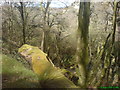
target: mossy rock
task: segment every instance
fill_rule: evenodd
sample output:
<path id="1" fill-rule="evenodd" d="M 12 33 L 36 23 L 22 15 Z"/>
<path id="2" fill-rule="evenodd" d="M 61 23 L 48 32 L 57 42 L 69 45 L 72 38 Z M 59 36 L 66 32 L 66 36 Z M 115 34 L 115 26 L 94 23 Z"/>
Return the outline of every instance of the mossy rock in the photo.
<path id="1" fill-rule="evenodd" d="M 39 80 L 41 87 L 46 88 L 44 87 L 51 88 L 77 88 L 76 85 L 74 85 L 72 81 L 71 81 L 66 77 L 63 75 L 62 70 L 57 68 L 58 67 L 55 67 L 51 61 L 51 60 L 46 57 L 48 55 L 45 53 L 37 47 L 31 46 L 26 44 L 24 45 L 20 48 L 19 47 L 19 51 L 18 51 L 21 55 L 22 56 L 28 61 L 32 64 L 30 64 L 31 66 L 33 71 L 38 75 L 39 79 Z"/>

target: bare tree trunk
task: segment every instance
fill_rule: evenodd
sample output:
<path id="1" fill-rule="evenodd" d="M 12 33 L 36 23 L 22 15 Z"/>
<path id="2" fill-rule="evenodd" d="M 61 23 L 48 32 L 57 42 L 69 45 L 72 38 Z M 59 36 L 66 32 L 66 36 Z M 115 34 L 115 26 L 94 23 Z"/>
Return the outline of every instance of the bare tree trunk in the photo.
<path id="1" fill-rule="evenodd" d="M 120 18 L 120 14 L 118 15 L 117 24 L 118 28 L 117 29 L 118 33 L 117 34 L 117 45 L 118 49 L 117 56 L 117 64 L 116 64 L 118 67 L 118 73 L 119 71 L 120 72 Z M 117 6 L 118 10 L 118 13 L 120 13 L 120 0 L 118 3 L 118 8 Z M 119 74 L 118 77 L 118 86 L 120 86 L 120 73 Z"/>
<path id="2" fill-rule="evenodd" d="M 112 41 L 112 45 L 113 45 L 115 41 L 115 37 L 116 27 L 116 23 L 117 11 L 117 1 L 115 0 L 114 3 L 114 10 L 113 23 L 113 28 Z"/>
<path id="3" fill-rule="evenodd" d="M 80 2 L 79 11 L 78 20 L 78 24 L 77 39 L 77 55 L 76 59 L 79 64 L 78 65 L 78 69 L 79 73 L 78 71 L 79 78 L 79 82 L 80 86 L 86 88 L 87 84 L 88 74 L 87 66 L 89 61 L 88 48 L 89 28 L 89 24 L 90 8 L 90 2 Z"/>
<path id="4" fill-rule="evenodd" d="M 47 41 L 46 36 L 49 35 L 49 31 L 48 33 L 45 32 L 49 30 L 46 30 L 49 29 L 49 24 L 48 26 L 47 23 L 48 22 L 50 21 L 47 21 L 47 15 L 48 10 L 49 6 L 50 5 L 52 0 L 48 0 L 47 3 L 46 7 L 44 7 L 44 17 L 43 21 L 44 19 L 44 24 L 43 29 L 42 38 L 41 47 L 42 51 L 46 52 L 47 47 L 47 43 L 46 39 Z M 47 27 L 48 27 L 48 28 L 47 28 Z"/>
<path id="5" fill-rule="evenodd" d="M 20 6 L 21 4 L 20 8 L 21 8 L 20 12 L 22 20 L 22 22 L 23 28 L 22 26 L 23 34 L 23 44 L 27 43 L 26 42 L 26 38 L 25 40 L 26 36 L 25 31 L 25 19 L 24 10 L 24 6 L 23 2 L 20 2 Z"/>
<path id="6" fill-rule="evenodd" d="M 110 66 L 112 70 L 112 72 L 115 72 L 114 71 L 115 67 L 111 67 L 112 66 L 112 61 L 113 61 L 110 56 L 110 54 L 115 52 L 115 50 L 116 46 L 115 43 L 116 39 L 115 41 L 116 37 L 116 33 L 117 19 L 117 10 L 118 12 L 117 8 L 117 4 L 118 4 L 117 0 L 114 0 L 114 4 L 113 17 L 113 26 L 112 39 L 112 47 L 110 51 L 109 58 L 110 65 L 109 66 L 107 69 L 108 69 L 107 72 L 108 70 L 107 79 L 107 83 L 109 83 L 110 82 L 112 86 L 114 78 L 115 74 L 116 73 L 114 73 L 112 73 L 111 77 L 111 81 L 109 78 L 110 74 Z M 117 62 L 116 63 L 117 59 L 115 58 L 115 65 Z M 110 80 L 110 81 L 109 82 L 109 80 Z"/>
<path id="7" fill-rule="evenodd" d="M 43 31 L 41 44 L 41 50 L 44 51 L 44 39 L 45 35 L 44 37 L 44 31 Z"/>

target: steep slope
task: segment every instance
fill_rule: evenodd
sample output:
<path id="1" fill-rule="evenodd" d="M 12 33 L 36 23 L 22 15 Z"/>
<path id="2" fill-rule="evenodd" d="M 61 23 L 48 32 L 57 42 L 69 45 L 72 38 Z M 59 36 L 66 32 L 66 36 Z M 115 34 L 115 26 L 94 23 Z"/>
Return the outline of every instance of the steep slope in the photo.
<path id="1" fill-rule="evenodd" d="M 2 55 L 2 87 L 5 88 L 32 88 L 36 87 L 34 88 L 40 87 L 39 82 L 38 84 L 38 79 L 36 75 L 37 74 L 34 74 L 32 70 L 27 69 L 22 65 L 23 64 L 17 61 L 17 60 L 12 58 L 5 55 Z"/>

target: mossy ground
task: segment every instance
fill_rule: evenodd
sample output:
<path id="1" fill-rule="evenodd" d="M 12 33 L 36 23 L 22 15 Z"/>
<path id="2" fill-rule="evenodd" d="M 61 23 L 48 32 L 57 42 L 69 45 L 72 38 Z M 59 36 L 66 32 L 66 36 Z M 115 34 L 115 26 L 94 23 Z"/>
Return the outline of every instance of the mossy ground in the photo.
<path id="1" fill-rule="evenodd" d="M 14 59 L 11 57 L 5 56 L 7 55 L 2 55 L 2 60 L 1 58 L 2 62 L 2 84 L 3 88 L 32 88 L 36 87 L 34 88 L 40 87 L 37 76 L 35 76 L 37 75 L 33 73 L 33 71 L 26 68 L 25 68 L 23 64 L 19 62 L 15 59 Z"/>

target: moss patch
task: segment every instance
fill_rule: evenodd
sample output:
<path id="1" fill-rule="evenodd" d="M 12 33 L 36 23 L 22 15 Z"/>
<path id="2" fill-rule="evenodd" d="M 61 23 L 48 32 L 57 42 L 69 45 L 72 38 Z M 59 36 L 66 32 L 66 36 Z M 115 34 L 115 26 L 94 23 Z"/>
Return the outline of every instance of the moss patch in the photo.
<path id="1" fill-rule="evenodd" d="M 21 88 L 21 87 L 25 88 L 40 87 L 38 80 L 38 78 L 36 74 L 35 75 L 33 71 L 26 68 L 22 65 L 23 64 L 17 61 L 17 60 L 12 58 L 5 55 L 2 55 L 2 60 L 1 58 L 2 62 L 2 74 L 3 88 Z"/>

